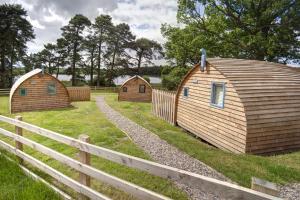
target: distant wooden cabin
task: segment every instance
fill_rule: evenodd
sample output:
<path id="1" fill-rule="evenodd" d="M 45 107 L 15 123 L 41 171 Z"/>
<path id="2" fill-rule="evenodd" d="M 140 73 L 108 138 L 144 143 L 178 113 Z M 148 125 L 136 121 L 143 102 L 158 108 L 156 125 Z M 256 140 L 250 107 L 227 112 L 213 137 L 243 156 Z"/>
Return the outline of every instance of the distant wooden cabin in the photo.
<path id="1" fill-rule="evenodd" d="M 70 106 L 69 94 L 65 86 L 57 79 L 48 73 L 44 73 L 42 69 L 35 69 L 19 78 L 14 84 L 10 92 L 10 109 L 11 113 L 27 111 L 42 110 L 57 108 L 62 108 Z"/>
<path id="2" fill-rule="evenodd" d="M 189 71 L 182 81 L 178 89 L 176 97 L 176 115 L 175 120 L 178 125 L 214 145 L 220 148 L 233 152 L 241 153 L 268 154 L 290 151 L 300 149 L 300 74 L 293 69 L 284 65 L 267 62 L 259 61 L 235 59 L 217 59 L 208 59 L 206 63 L 206 69 L 202 72 L 198 64 Z"/>
<path id="3" fill-rule="evenodd" d="M 120 101 L 124 101 L 143 102 L 151 102 L 152 94 L 152 88 L 150 84 L 144 79 L 142 77 L 135 75 L 137 76 L 134 76 L 125 81 L 121 86 L 118 95 L 118 100 Z"/>

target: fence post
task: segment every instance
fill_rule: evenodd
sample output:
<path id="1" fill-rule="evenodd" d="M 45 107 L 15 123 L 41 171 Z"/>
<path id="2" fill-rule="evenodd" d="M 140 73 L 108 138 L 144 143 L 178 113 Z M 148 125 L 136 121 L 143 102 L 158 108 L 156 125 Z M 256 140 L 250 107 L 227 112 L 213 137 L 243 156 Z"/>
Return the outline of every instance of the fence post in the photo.
<path id="1" fill-rule="evenodd" d="M 84 151 L 79 150 L 79 161 L 84 164 L 89 165 L 90 165 L 90 154 Z M 79 172 L 79 182 L 84 185 L 90 187 L 90 176 L 87 175 L 81 172 Z M 79 136 L 79 140 L 84 141 L 82 142 L 90 143 L 90 137 L 88 135 L 82 134 L 80 135 Z M 88 200 L 89 198 L 81 194 L 79 194 L 79 199 L 82 200 Z"/>
<path id="2" fill-rule="evenodd" d="M 17 126 L 15 126 L 15 131 L 16 135 L 22 136 L 23 135 L 23 131 L 22 128 L 21 128 Z M 23 151 L 23 144 L 21 142 L 17 141 L 15 141 L 15 143 L 16 149 L 17 149 L 21 151 Z M 16 116 L 15 119 L 17 120 L 22 121 L 22 116 Z M 23 159 L 19 158 L 18 157 L 19 163 L 19 164 L 23 164 Z"/>

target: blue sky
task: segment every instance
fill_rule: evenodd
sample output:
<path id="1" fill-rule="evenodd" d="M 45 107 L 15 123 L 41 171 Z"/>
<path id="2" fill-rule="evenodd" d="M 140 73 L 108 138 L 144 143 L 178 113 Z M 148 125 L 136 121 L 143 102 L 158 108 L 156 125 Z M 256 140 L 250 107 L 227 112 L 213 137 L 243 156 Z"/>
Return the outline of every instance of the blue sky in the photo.
<path id="1" fill-rule="evenodd" d="M 124 22 L 129 24 L 134 34 L 138 37 L 145 37 L 156 40 L 160 42 L 164 41 L 160 31 L 161 23 L 176 24 L 177 0 L 0 0 L 0 3 L 17 3 L 22 5 L 28 12 L 28 19 L 34 27 L 36 39 L 28 44 L 28 52 L 36 52 L 42 49 L 44 44 L 51 42 L 55 42 L 57 38 L 59 38 L 61 33 L 60 28 L 68 23 L 69 19 L 76 14 L 80 13 L 86 16 L 93 21 L 96 16 L 100 14 L 110 14 L 113 18 L 113 23 L 120 23 Z"/>

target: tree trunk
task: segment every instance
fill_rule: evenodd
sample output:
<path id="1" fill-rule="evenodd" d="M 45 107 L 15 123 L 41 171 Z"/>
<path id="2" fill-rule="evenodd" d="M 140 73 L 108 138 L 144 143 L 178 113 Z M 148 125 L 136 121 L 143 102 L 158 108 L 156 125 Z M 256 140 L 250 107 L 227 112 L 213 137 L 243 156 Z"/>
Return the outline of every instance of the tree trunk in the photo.
<path id="1" fill-rule="evenodd" d="M 90 80 L 90 84 L 92 87 L 93 83 L 93 78 L 94 64 L 94 49 L 93 47 L 91 54 L 91 65 Z"/>
<path id="2" fill-rule="evenodd" d="M 97 74 L 97 87 L 101 86 L 100 85 L 100 79 L 101 65 L 101 61 L 102 47 L 102 41 L 99 42 L 98 51 L 98 59 Z"/>
<path id="3" fill-rule="evenodd" d="M 138 67 L 137 74 L 140 75 L 140 70 L 142 59 L 142 53 L 140 53 L 138 57 Z"/>
<path id="4" fill-rule="evenodd" d="M 9 84 L 11 88 L 13 84 L 13 69 L 14 55 L 14 50 L 13 52 L 14 48 L 14 45 L 12 45 L 12 49 L 10 57 L 10 69 Z"/>
<path id="5" fill-rule="evenodd" d="M 75 70 L 76 60 L 77 47 L 77 43 L 75 43 L 74 46 L 73 50 L 72 63 L 72 86 L 75 86 L 76 84 L 76 74 Z"/>
<path id="6" fill-rule="evenodd" d="M 114 69 L 115 61 L 117 47 L 115 47 L 113 54 L 113 58 L 111 66 L 111 70 L 109 72 L 109 80 L 108 80 L 110 85 L 112 85 L 112 81 L 113 83 L 112 78 L 113 74 L 112 74 Z"/>

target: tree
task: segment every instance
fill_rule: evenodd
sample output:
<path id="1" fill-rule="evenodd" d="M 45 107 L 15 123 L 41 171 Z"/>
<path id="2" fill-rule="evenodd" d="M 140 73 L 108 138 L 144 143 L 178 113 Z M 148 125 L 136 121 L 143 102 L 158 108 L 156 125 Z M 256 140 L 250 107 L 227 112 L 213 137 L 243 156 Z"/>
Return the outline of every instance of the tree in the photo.
<path id="1" fill-rule="evenodd" d="M 299 54 L 300 42 L 299 38 L 300 34 L 300 2 L 296 0 L 279 0 L 275 1 L 261 0 L 248 0 L 238 1 L 222 0 L 218 1 L 214 0 L 179 0 L 177 17 L 179 22 L 187 25 L 182 30 L 187 30 L 192 29 L 196 31 L 195 37 L 189 36 L 191 41 L 195 38 L 201 38 L 202 42 L 199 41 L 198 49 L 205 47 L 208 51 L 209 56 L 230 57 L 263 60 L 285 63 L 292 62 L 300 63 L 300 52 Z M 168 40 L 171 44 L 166 45 L 180 47 L 172 40 Z M 176 58 L 173 53 L 168 52 L 171 48 L 168 48 L 167 53 L 170 57 Z M 193 59 L 189 55 L 187 59 Z"/>
<path id="2" fill-rule="evenodd" d="M 57 67 L 52 65 L 56 65 L 57 61 L 56 48 L 57 48 L 55 44 L 47 43 L 49 44 L 44 45 L 44 49 L 40 52 L 39 51 L 39 55 L 41 62 L 42 62 L 44 67 L 48 68 L 48 72 L 52 75 L 55 69 Z"/>
<path id="3" fill-rule="evenodd" d="M 111 67 L 107 70 L 108 76 L 108 81 L 111 85 L 112 83 L 115 66 L 127 66 L 127 61 L 128 55 L 126 51 L 129 47 L 131 47 L 135 37 L 130 30 L 130 28 L 128 24 L 122 23 L 120 24 L 119 24 L 113 28 L 108 41 L 108 49 L 107 56 L 109 56 L 110 60 L 109 66 Z M 123 58 L 125 57 L 126 59 Z"/>
<path id="4" fill-rule="evenodd" d="M 91 24 L 90 20 L 86 17 L 80 14 L 76 14 L 69 22 L 69 24 L 65 26 L 61 29 L 63 32 L 62 34 L 65 40 L 68 42 L 71 47 L 72 51 L 71 60 L 71 64 L 72 82 L 72 86 L 75 86 L 76 82 L 75 83 L 76 77 L 76 63 L 80 60 L 80 56 L 78 52 L 79 52 L 82 46 L 83 38 L 83 32 L 87 26 L 90 26 Z"/>
<path id="5" fill-rule="evenodd" d="M 95 56 L 96 52 L 97 44 L 95 41 L 97 41 L 95 35 L 92 33 L 90 33 L 87 37 L 85 41 L 85 50 L 87 51 L 88 55 L 88 59 L 90 63 L 90 84 L 92 87 L 94 80 L 93 78 L 94 74 L 94 62 L 96 55 Z M 98 73 L 98 78 L 100 75 L 100 73 Z M 97 82 L 98 84 L 98 81 Z"/>
<path id="6" fill-rule="evenodd" d="M 63 38 L 58 38 L 56 42 L 56 56 L 57 54 L 56 63 L 56 77 L 57 79 L 60 72 L 60 67 L 64 67 L 68 64 L 70 63 L 67 59 L 70 53 L 70 46 L 69 46 L 67 41 Z"/>
<path id="7" fill-rule="evenodd" d="M 14 4 L 4 4 L 0 6 L 0 88 L 5 87 L 12 86 L 14 77 L 13 74 L 13 67 L 15 63 L 19 61 L 25 56 L 27 48 L 26 43 L 35 38 L 33 28 L 29 21 L 26 19 L 27 13 L 20 5 Z"/>
<path id="8" fill-rule="evenodd" d="M 98 50 L 97 59 L 97 86 L 101 85 L 100 84 L 100 77 L 101 65 L 102 61 L 101 59 L 103 55 L 103 46 L 107 43 L 109 36 L 110 38 L 110 32 L 111 34 L 113 29 L 112 18 L 108 15 L 101 15 L 97 17 L 96 17 L 94 25 L 93 23 L 93 27 L 95 34 L 95 41 L 97 45 L 97 52 Z"/>
<path id="9" fill-rule="evenodd" d="M 132 48 L 136 53 L 136 57 L 133 59 L 137 61 L 137 73 L 140 74 L 140 69 L 143 62 L 149 63 L 152 64 L 151 60 L 161 58 L 163 54 L 161 45 L 155 41 L 147 39 L 148 38 L 138 38 L 133 44 Z"/>

